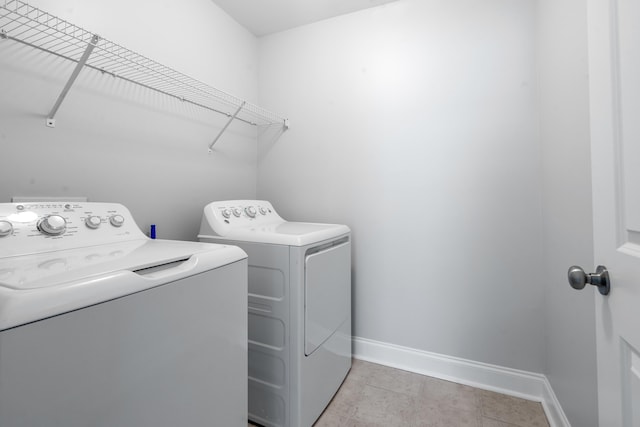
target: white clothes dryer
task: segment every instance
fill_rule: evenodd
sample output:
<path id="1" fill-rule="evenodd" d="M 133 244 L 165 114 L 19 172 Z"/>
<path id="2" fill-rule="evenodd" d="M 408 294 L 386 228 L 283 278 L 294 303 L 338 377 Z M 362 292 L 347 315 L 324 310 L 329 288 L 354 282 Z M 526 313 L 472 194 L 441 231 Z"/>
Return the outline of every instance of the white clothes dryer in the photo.
<path id="1" fill-rule="evenodd" d="M 268 201 L 236 200 L 214 202 L 205 206 L 199 236 L 200 241 L 237 245 L 248 254 L 249 272 L 248 316 L 249 320 L 249 420 L 264 426 L 310 427 L 322 413 L 340 386 L 351 367 L 351 239 L 350 229 L 346 225 L 290 222 L 281 218 Z"/>
<path id="2" fill-rule="evenodd" d="M 247 384 L 243 379 L 247 374 L 247 267 L 246 254 L 237 247 L 199 243 L 149 239 L 140 231 L 125 206 L 111 203 L 44 202 L 40 203 L 0 203 L 0 426 L 23 427 L 105 427 L 246 426 Z"/>

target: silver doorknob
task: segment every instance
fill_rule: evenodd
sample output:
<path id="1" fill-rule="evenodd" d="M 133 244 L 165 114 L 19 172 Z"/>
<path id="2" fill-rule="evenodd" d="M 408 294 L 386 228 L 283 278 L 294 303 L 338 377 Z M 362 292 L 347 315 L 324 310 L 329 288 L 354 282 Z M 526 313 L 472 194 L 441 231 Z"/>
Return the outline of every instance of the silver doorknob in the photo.
<path id="1" fill-rule="evenodd" d="M 602 295 L 608 295 L 610 291 L 610 279 L 606 267 L 599 265 L 597 268 L 595 273 L 586 274 L 582 268 L 578 266 L 573 266 L 568 269 L 568 279 L 572 288 L 579 290 L 583 289 L 587 283 L 596 286 Z"/>

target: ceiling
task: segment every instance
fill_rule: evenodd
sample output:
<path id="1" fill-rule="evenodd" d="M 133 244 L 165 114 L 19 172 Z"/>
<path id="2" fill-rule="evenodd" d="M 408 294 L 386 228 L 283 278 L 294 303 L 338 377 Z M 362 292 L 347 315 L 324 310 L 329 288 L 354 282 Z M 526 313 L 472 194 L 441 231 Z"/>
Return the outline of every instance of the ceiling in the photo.
<path id="1" fill-rule="evenodd" d="M 216 4 L 242 25 L 258 37 L 337 16 L 388 3 L 396 0 L 212 0 Z"/>

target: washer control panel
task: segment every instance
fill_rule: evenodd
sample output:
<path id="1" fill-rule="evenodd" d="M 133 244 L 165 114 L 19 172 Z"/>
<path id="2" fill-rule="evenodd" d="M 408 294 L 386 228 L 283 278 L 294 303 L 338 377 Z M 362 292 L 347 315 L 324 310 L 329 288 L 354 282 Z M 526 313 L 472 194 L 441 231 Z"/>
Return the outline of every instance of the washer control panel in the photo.
<path id="1" fill-rule="evenodd" d="M 69 249 L 102 244 L 118 242 L 145 237 L 135 223 L 129 211 L 122 205 L 113 203 L 69 202 L 32 202 L 28 203 L 0 203 L 0 257 Z"/>

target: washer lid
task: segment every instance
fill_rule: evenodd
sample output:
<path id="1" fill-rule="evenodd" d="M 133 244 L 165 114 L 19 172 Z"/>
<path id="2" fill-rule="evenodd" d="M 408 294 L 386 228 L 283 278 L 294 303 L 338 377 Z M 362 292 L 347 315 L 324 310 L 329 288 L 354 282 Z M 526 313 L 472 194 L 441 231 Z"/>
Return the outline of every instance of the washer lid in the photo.
<path id="1" fill-rule="evenodd" d="M 238 247 L 203 243 L 141 239 L 126 242 L 22 256 L 0 258 L 0 330 L 45 318 L 141 291 L 220 267 L 246 258 L 246 254 Z"/>
<path id="2" fill-rule="evenodd" d="M 292 222 L 286 221 L 279 216 L 269 202 L 256 200 L 237 200 L 233 201 L 225 201 L 213 202 L 206 206 L 204 210 L 200 231 L 198 238 L 204 241 L 234 241 L 277 244 L 293 246 L 303 246 L 338 237 L 348 234 L 350 230 L 346 225 L 318 223 Z"/>

